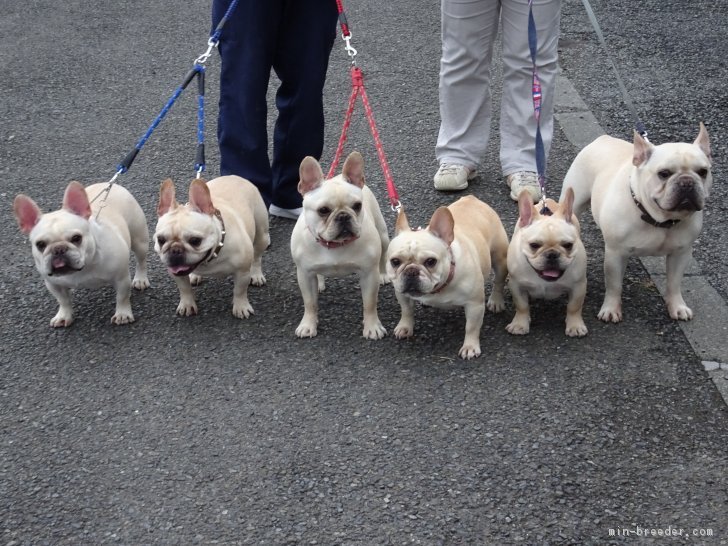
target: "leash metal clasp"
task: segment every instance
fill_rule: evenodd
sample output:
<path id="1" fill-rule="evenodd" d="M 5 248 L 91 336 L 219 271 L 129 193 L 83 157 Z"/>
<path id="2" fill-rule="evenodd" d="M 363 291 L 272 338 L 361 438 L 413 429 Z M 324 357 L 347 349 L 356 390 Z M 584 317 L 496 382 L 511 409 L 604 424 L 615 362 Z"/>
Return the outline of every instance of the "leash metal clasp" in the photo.
<path id="1" fill-rule="evenodd" d="M 205 53 L 201 55 L 195 60 L 195 64 L 199 64 L 201 65 L 205 63 L 209 58 L 212 54 L 212 51 L 218 46 L 219 42 L 214 40 L 210 38 L 207 43 L 208 43 L 208 48 Z"/>
<path id="2" fill-rule="evenodd" d="M 350 43 L 352 35 L 350 32 L 349 35 L 342 34 L 342 37 L 345 42 L 345 50 L 351 59 L 352 64 L 355 64 L 355 56 L 357 55 L 357 51 Z"/>

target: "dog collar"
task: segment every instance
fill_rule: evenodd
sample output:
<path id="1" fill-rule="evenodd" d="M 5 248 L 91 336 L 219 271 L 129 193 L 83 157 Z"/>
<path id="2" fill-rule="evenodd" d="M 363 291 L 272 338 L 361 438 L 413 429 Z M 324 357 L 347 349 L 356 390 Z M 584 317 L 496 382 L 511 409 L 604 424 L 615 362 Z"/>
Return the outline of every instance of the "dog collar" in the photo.
<path id="1" fill-rule="evenodd" d="M 226 234 L 225 225 L 221 214 L 218 209 L 214 209 L 214 215 L 219 221 L 221 225 L 221 235 L 220 239 L 218 243 L 215 248 L 210 249 L 206 255 L 198 264 L 199 265 L 208 263 L 217 258 L 224 245 L 225 236 Z"/>
<path id="2" fill-rule="evenodd" d="M 337 248 L 347 245 L 352 242 L 358 239 L 358 236 L 353 236 L 348 238 L 341 241 L 329 241 L 322 238 L 318 236 L 312 231 L 307 224 L 307 229 L 312 235 L 317 243 L 323 246 L 328 249 Z"/>
<path id="3" fill-rule="evenodd" d="M 440 292 L 446 288 L 450 283 L 454 277 L 455 267 L 455 263 L 454 258 L 451 247 L 448 245 L 448 251 L 450 258 L 450 267 L 449 271 L 448 276 L 444 282 L 440 285 L 435 288 L 430 294 L 436 294 Z"/>
<path id="4" fill-rule="evenodd" d="M 633 200 L 641 212 L 642 212 L 641 219 L 645 222 L 655 227 L 666 229 L 670 229 L 680 222 L 680 219 L 672 219 L 661 222 L 657 221 L 650 215 L 646 209 L 638 200 L 630 183 L 630 192 Z"/>

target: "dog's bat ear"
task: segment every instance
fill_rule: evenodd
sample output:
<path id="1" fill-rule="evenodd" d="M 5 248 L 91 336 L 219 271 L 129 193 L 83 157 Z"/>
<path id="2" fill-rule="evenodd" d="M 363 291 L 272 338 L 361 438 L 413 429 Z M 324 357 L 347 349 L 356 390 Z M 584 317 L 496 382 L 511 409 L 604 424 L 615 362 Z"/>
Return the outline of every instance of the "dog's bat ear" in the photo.
<path id="1" fill-rule="evenodd" d="M 19 194 L 14 198 L 13 208 L 16 219 L 21 232 L 27 235 L 39 221 L 42 214 L 41 210 L 31 198 L 23 194 Z"/>
<path id="2" fill-rule="evenodd" d="M 395 228 L 395 236 L 401 232 L 411 231 L 406 214 L 405 215 L 404 207 L 400 206 L 400 208 L 396 219 Z"/>
<path id="3" fill-rule="evenodd" d="M 575 195 L 574 194 L 573 188 L 569 187 L 566 190 L 561 202 L 559 204 L 559 209 L 564 218 L 567 223 L 572 223 L 573 209 Z"/>
<path id="4" fill-rule="evenodd" d="M 699 133 L 694 143 L 696 145 L 703 151 L 708 158 L 712 161 L 711 151 L 710 147 L 709 136 L 706 128 L 704 124 L 700 121 L 700 126 Z"/>
<path id="5" fill-rule="evenodd" d="M 435 210 L 428 226 L 428 230 L 441 239 L 449 246 L 454 239 L 454 220 L 450 210 L 446 207 L 442 206 Z"/>
<path id="6" fill-rule="evenodd" d="M 342 172 L 346 180 L 357 187 L 361 188 L 365 185 L 364 170 L 364 163 L 361 154 L 357 151 L 352 151 L 345 161 Z"/>
<path id="7" fill-rule="evenodd" d="M 650 142 L 645 139 L 635 130 L 634 135 L 633 165 L 638 167 L 645 163 L 649 159 L 652 154 L 654 147 Z"/>
<path id="8" fill-rule="evenodd" d="M 518 197 L 519 219 L 518 223 L 520 227 L 526 227 L 532 223 L 534 216 L 537 212 L 533 204 L 532 197 L 528 191 L 524 189 L 520 193 Z"/>
<path id="9" fill-rule="evenodd" d="M 171 178 L 167 178 L 161 183 L 160 190 L 160 195 L 157 210 L 158 218 L 177 207 L 177 203 L 175 199 L 175 189 L 174 184 Z"/>
<path id="10" fill-rule="evenodd" d="M 192 207 L 202 213 L 211 215 L 215 213 L 215 208 L 213 204 L 208 186 L 202 179 L 194 179 L 190 185 L 189 192 L 189 202 Z"/>
<path id="11" fill-rule="evenodd" d="M 91 214 L 91 210 L 87 194 L 82 184 L 76 181 L 72 181 L 68 185 L 65 191 L 62 205 L 63 209 L 86 219 L 90 218 Z"/>
<path id="12" fill-rule="evenodd" d="M 317 188 L 323 183 L 324 175 L 319 162 L 311 156 L 307 156 L 302 161 L 299 168 L 300 179 L 298 185 L 298 191 L 303 195 Z"/>

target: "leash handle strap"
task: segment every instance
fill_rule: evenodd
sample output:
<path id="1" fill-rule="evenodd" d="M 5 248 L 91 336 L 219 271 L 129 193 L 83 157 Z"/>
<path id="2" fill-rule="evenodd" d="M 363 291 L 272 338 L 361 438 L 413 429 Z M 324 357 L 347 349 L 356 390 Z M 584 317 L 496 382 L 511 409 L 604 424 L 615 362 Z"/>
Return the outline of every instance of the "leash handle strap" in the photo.
<path id="1" fill-rule="evenodd" d="M 357 96 L 361 96 L 362 101 L 380 163 L 384 176 L 391 206 L 394 210 L 400 205 L 398 193 L 391 174 L 381 140 L 376 125 L 373 112 L 363 82 L 363 74 L 360 68 L 356 66 L 351 67 L 352 89 L 341 135 L 334 158 L 326 178 L 332 178 L 339 164 L 348 135 L 352 115 L 355 105 Z"/>

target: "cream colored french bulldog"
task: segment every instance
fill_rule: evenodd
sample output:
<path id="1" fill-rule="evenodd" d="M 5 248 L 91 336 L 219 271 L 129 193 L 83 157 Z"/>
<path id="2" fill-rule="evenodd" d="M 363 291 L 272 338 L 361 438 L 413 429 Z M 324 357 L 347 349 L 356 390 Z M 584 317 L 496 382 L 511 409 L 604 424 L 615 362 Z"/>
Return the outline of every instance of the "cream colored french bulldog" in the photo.
<path id="1" fill-rule="evenodd" d="M 466 322 L 464 342 L 458 353 L 462 359 L 473 359 L 481 354 L 480 333 L 486 307 L 485 284 L 493 268 L 495 275 L 492 292 L 487 303 L 488 310 L 499 312 L 505 308 L 503 290 L 507 272 L 506 262 L 508 246 L 507 235 L 499 217 L 493 209 L 473 196 L 466 196 L 447 207 L 440 207 L 434 212 L 426 229 L 412 230 L 403 209 L 398 215 L 395 236 L 390 243 L 387 255 L 387 272 L 392 281 L 401 310 L 401 318 L 393 333 L 400 340 L 414 335 L 414 308 L 416 300 L 426 305 L 441 308 L 464 307 Z"/>
<path id="2" fill-rule="evenodd" d="M 690 321 L 694 312 L 686 305 L 681 292 L 681 284 L 684 273 L 692 258 L 692 246 L 702 227 L 703 209 L 712 184 L 710 143 L 707 131 L 701 122 L 698 136 L 693 143 L 667 143 L 655 146 L 635 132 L 633 144 L 606 135 L 599 137 L 578 154 L 565 177 L 562 195 L 571 187 L 575 194 L 574 211 L 578 217 L 590 201 L 592 214 L 602 233 L 605 244 L 604 260 L 605 298 L 598 317 L 605 322 L 622 321 L 622 283 L 629 256 L 666 256 L 666 302 L 670 318 Z"/>
<path id="3" fill-rule="evenodd" d="M 573 214 L 574 192 L 568 189 L 560 204 L 550 199 L 545 200 L 546 210 L 541 211 L 533 204 L 531 195 L 525 190 L 519 196 L 519 216 L 508 250 L 509 287 L 517 311 L 512 321 L 506 328 L 509 333 L 520 335 L 528 334 L 530 327 L 529 299 L 534 298 L 551 300 L 566 294 L 568 298 L 565 334 L 572 337 L 586 335 L 588 331 L 582 317 L 582 309 L 585 298 L 587 285 L 586 271 L 587 261 L 585 249 L 580 237 L 580 228 L 577 218 Z"/>
<path id="4" fill-rule="evenodd" d="M 295 333 L 300 338 L 317 336 L 318 318 L 318 292 L 324 289 L 324 276 L 338 277 L 354 273 L 358 273 L 363 302 L 363 337 L 370 339 L 380 339 L 387 334 L 379 319 L 377 310 L 379 285 L 386 281 L 384 261 L 389 240 L 386 225 L 375 196 L 365 185 L 363 160 L 359 152 L 352 152 L 345 161 L 341 175 L 325 180 L 320 164 L 312 157 L 305 157 L 300 166 L 299 192 L 303 195 L 303 211 L 293 229 L 291 240 L 291 253 L 297 269 L 297 279 L 304 303 L 304 315 Z"/>
<path id="5" fill-rule="evenodd" d="M 68 327 L 73 321 L 71 290 L 77 288 L 94 288 L 111 284 L 116 290 L 116 309 L 111 321 L 114 325 L 134 322 L 130 301 L 131 288 L 142 290 L 149 286 L 146 264 L 149 236 L 144 213 L 134 197 L 124 188 L 116 184 L 110 187 L 106 183 L 94 184 L 85 188 L 74 180 L 66 188 L 61 209 L 44 214 L 30 197 L 20 194 L 14 199 L 14 212 L 21 231 L 29 236 L 36 267 L 50 292 L 58 300 L 59 310 L 50 322 L 50 327 Z M 130 250 L 134 252 L 137 264 L 133 282 L 130 278 L 129 266 Z"/>
<path id="6" fill-rule="evenodd" d="M 216 178 L 206 183 L 200 179 L 193 180 L 189 188 L 189 203 L 182 205 L 176 202 L 174 184 L 170 178 L 162 182 L 158 207 L 158 220 L 154 236 L 154 248 L 179 288 L 180 298 L 176 313 L 182 316 L 196 315 L 198 310 L 192 287 L 200 283 L 203 276 L 222 277 L 232 275 L 234 280 L 232 314 L 238 318 L 247 318 L 254 312 L 248 298 L 248 284 L 260 286 L 266 283 L 262 268 L 262 255 L 270 242 L 267 210 L 257 188 L 250 182 L 238 176 L 230 175 Z"/>

